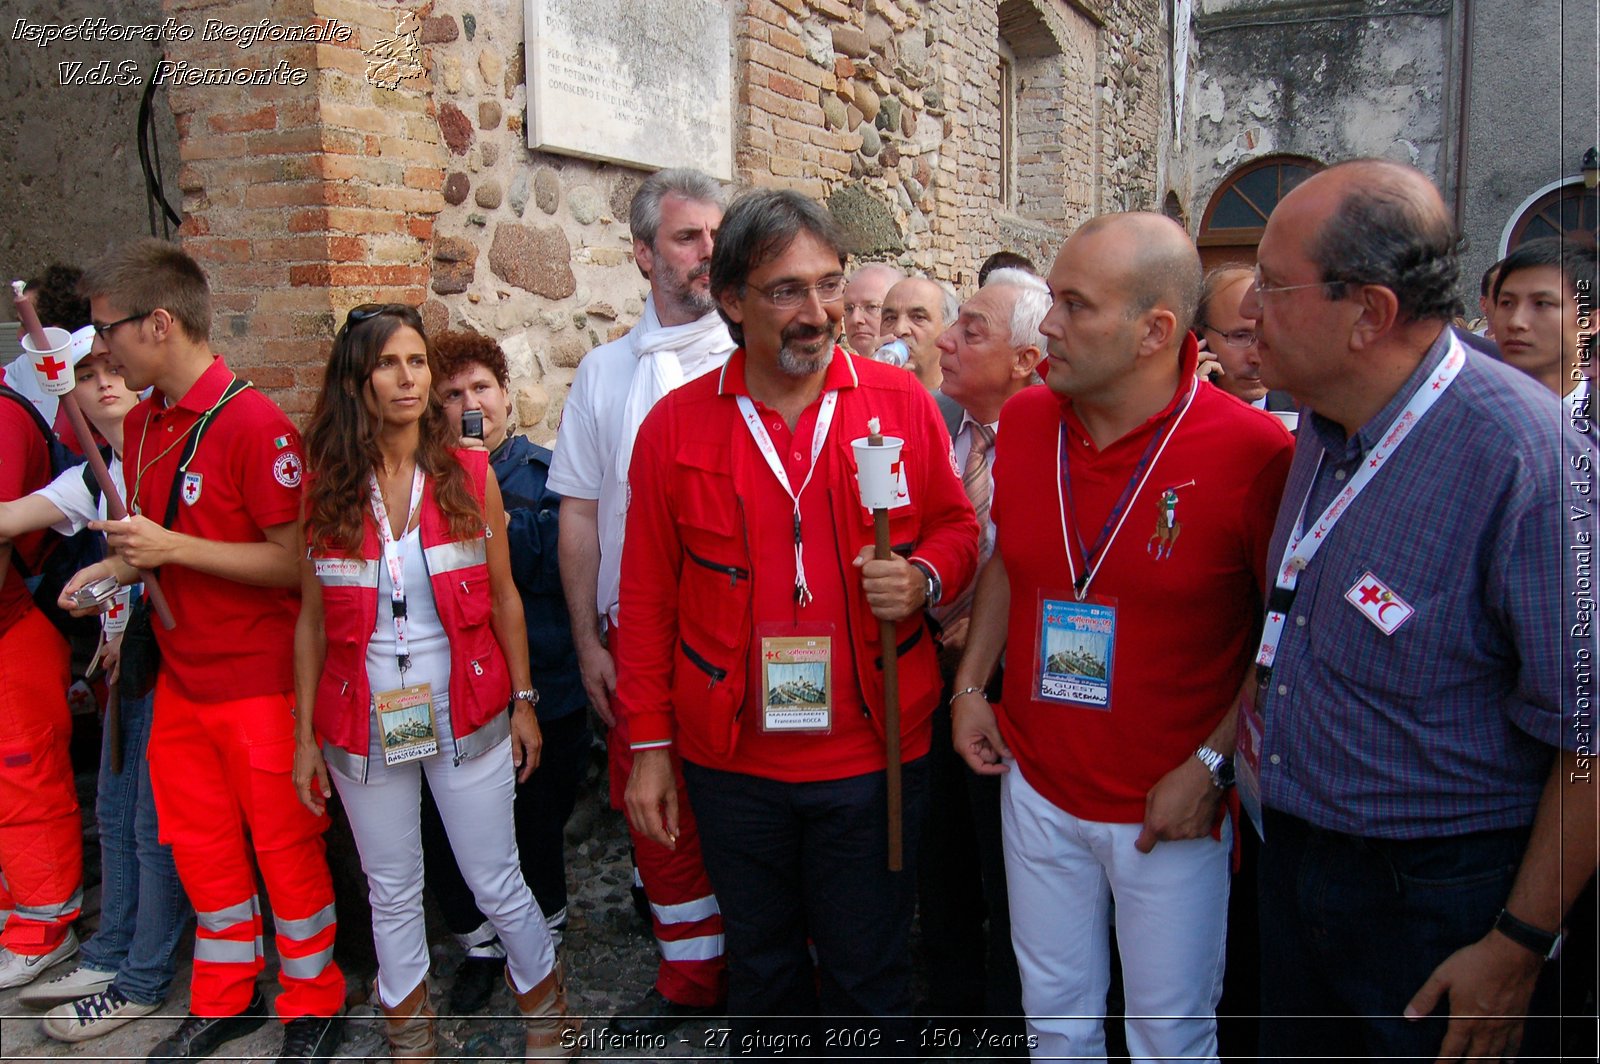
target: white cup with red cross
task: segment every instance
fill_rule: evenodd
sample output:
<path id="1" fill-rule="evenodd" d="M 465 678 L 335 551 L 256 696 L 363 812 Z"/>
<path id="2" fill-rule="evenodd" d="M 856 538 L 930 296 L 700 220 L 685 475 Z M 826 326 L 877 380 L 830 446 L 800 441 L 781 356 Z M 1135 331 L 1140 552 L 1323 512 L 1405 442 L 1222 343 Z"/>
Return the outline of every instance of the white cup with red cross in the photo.
<path id="1" fill-rule="evenodd" d="M 24 333 L 21 340 L 28 365 L 32 370 L 40 388 L 45 394 L 60 397 L 72 391 L 75 384 L 73 369 L 76 359 L 72 357 L 73 337 L 69 331 L 55 326 L 47 326 L 42 329 L 49 347 L 45 350 L 39 350 L 30 333 Z"/>
<path id="2" fill-rule="evenodd" d="M 899 465 L 903 439 L 883 435 L 880 444 L 873 444 L 870 438 L 864 437 L 853 440 L 852 445 L 857 465 L 857 479 L 863 505 L 868 510 L 889 509 L 899 505 L 901 480 Z"/>
<path id="3" fill-rule="evenodd" d="M 112 598 L 110 607 L 101 614 L 102 627 L 105 635 L 109 637 L 120 634 L 128 627 L 133 587 L 122 587 Z"/>

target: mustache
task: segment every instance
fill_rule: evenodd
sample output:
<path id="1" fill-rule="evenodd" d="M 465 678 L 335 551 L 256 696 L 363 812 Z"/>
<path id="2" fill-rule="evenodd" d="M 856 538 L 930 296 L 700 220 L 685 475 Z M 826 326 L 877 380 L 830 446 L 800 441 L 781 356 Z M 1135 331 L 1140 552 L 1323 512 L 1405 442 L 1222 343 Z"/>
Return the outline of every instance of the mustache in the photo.
<path id="1" fill-rule="evenodd" d="M 690 282 L 698 280 L 709 276 L 710 262 L 704 262 L 696 266 L 689 271 L 686 278 Z"/>
<path id="2" fill-rule="evenodd" d="M 829 333 L 825 327 L 807 325 L 802 323 L 795 323 L 783 329 L 780 335 L 781 341 L 785 343 L 797 342 L 806 343 L 829 338 Z"/>

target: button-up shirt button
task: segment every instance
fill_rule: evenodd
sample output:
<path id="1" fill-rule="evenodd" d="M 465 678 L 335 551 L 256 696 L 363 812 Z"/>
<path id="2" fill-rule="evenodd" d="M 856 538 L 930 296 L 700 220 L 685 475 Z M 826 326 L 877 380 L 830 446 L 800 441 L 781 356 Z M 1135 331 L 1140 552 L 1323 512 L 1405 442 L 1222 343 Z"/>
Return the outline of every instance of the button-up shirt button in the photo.
<path id="1" fill-rule="evenodd" d="M 1287 685 L 1283 684 L 1279 684 L 1277 688 L 1277 693 L 1280 695 L 1286 695 L 1288 690 Z"/>
<path id="2" fill-rule="evenodd" d="M 792 460 L 798 462 L 803 460 L 803 455 L 797 451 L 792 453 Z"/>
<path id="3" fill-rule="evenodd" d="M 1274 754 L 1269 756 L 1269 762 L 1274 765 L 1279 765 L 1281 762 L 1280 755 Z"/>
<path id="4" fill-rule="evenodd" d="M 1297 627 L 1304 627 L 1307 623 L 1307 619 L 1305 615 L 1298 615 L 1295 620 Z"/>
<path id="5" fill-rule="evenodd" d="M 1346 479 L 1346 473 L 1342 470 L 1336 470 L 1334 473 L 1334 479 L 1338 481 L 1342 481 Z"/>

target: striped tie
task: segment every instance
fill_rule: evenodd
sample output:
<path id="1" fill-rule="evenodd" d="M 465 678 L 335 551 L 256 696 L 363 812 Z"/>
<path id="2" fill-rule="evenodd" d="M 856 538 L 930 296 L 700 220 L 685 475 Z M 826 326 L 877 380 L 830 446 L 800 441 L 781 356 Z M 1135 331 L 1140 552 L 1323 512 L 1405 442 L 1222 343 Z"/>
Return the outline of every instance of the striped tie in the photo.
<path id="1" fill-rule="evenodd" d="M 963 472 L 963 488 L 975 512 L 979 528 L 979 568 L 992 554 L 992 544 L 987 522 L 992 493 L 992 482 L 985 456 L 992 446 L 995 434 L 992 429 L 974 422 L 968 422 L 969 452 Z M 973 603 L 976 579 L 974 578 L 955 599 L 945 606 L 936 608 L 931 612 L 941 625 L 948 625 L 969 614 Z"/>

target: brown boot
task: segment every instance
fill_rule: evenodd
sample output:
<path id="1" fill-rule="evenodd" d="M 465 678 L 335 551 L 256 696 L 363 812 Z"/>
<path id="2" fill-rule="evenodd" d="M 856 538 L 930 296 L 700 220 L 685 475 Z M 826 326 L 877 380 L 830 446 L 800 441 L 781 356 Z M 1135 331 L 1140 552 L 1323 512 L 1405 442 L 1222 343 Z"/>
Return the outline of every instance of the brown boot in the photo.
<path id="1" fill-rule="evenodd" d="M 382 1006 L 386 1019 L 387 1034 L 392 1053 L 392 1060 L 413 1060 L 432 1059 L 436 1056 L 435 1013 L 430 1006 L 426 980 L 424 980 L 396 1006 Z"/>
<path id="2" fill-rule="evenodd" d="M 507 969 L 506 979 L 526 1024 L 525 1060 L 578 1059 L 582 1053 L 576 1039 L 582 1025 L 581 1020 L 568 1015 L 563 971 L 559 960 L 552 972 L 527 992 L 516 992 Z"/>

